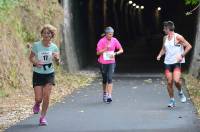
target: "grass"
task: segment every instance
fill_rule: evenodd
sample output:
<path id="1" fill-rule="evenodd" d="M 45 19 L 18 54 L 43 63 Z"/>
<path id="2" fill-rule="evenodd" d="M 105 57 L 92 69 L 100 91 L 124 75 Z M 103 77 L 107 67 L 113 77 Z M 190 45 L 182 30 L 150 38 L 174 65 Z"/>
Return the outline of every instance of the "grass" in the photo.
<path id="1" fill-rule="evenodd" d="M 195 107 L 199 116 L 200 116 L 200 80 L 188 74 L 183 76 L 185 77 L 184 78 L 186 82 L 186 87 L 190 96 L 191 99 L 194 104 Z"/>
<path id="2" fill-rule="evenodd" d="M 26 86 L 26 89 L 22 91 L 21 89 L 17 89 L 16 88 L 15 93 L 12 93 L 2 101 L 0 97 L 1 107 L 2 111 L 0 109 L 0 117 L 4 117 L 4 121 L 0 123 L 0 131 L 20 121 L 25 119 L 31 115 L 32 113 L 32 107 L 34 103 L 34 98 L 33 89 L 27 88 Z M 59 67 L 56 71 L 56 85 L 53 89 L 51 94 L 50 103 L 51 106 L 57 102 L 62 102 L 63 104 L 63 99 L 65 96 L 70 94 L 75 90 L 79 88 L 83 88 L 88 85 L 90 84 L 93 79 L 93 77 L 89 77 L 88 75 L 78 74 L 69 74 L 62 71 Z M 0 90 L 0 95 L 6 96 L 5 92 Z M 10 113 L 15 113 L 13 117 L 12 114 L 7 114 Z"/>
<path id="3" fill-rule="evenodd" d="M 14 28 L 17 32 L 16 33 L 18 36 L 19 37 L 23 40 L 24 43 L 31 42 L 32 42 L 36 39 L 36 35 L 35 32 L 31 32 L 31 30 L 28 30 L 22 23 L 19 19 L 15 18 L 12 23 L 13 23 L 13 26 Z"/>
<path id="4" fill-rule="evenodd" d="M 10 95 L 1 89 L 0 90 L 0 98 L 4 97 L 8 97 Z"/>
<path id="5" fill-rule="evenodd" d="M 0 36 L 0 77 L 0 117 L 3 117 L 4 121 L 0 121 L 0 131 L 13 124 L 28 117 L 32 113 L 31 109 L 34 102 L 34 95 L 31 83 L 32 74 L 31 65 L 28 59 L 30 49 L 27 48 L 27 44 L 30 44 L 40 39 L 40 29 L 44 24 L 49 23 L 57 27 L 59 32 L 60 30 L 61 32 L 60 25 L 63 21 L 63 10 L 58 3 L 58 0 L 0 0 L 0 29 L 2 33 Z M 62 98 L 74 91 L 75 89 L 83 87 L 88 85 L 92 80 L 92 78 L 86 75 L 74 74 L 69 74 L 64 72 L 61 67 L 56 67 L 56 81 L 57 85 L 53 88 L 51 96 L 51 105 L 62 100 Z M 61 41 L 61 34 L 58 33 L 56 39 L 53 41 L 59 45 Z"/>
<path id="6" fill-rule="evenodd" d="M 43 25 L 47 23 L 50 23 L 57 27 L 60 32 L 60 25 L 63 20 L 63 10 L 59 5 L 57 0 L 39 0 L 35 1 L 31 0 L 0 0 L 0 29 L 2 33 L 0 36 L 0 43 L 1 41 L 0 50 L 1 48 L 0 57 L 0 89 L 1 93 L 0 94 L 0 98 L 5 96 L 10 93 L 15 92 L 15 89 L 21 89 L 25 86 L 31 83 L 31 66 L 28 59 L 29 51 L 26 46 L 40 39 L 40 30 Z M 60 35 L 59 32 L 57 36 L 55 41 L 59 46 L 60 40 Z"/>
<path id="7" fill-rule="evenodd" d="M 1 9 L 0 16 L 0 22 L 4 22 L 8 20 L 7 17 L 9 15 L 11 15 L 17 5 L 19 5 L 22 0 L 0 0 L 0 11 Z"/>

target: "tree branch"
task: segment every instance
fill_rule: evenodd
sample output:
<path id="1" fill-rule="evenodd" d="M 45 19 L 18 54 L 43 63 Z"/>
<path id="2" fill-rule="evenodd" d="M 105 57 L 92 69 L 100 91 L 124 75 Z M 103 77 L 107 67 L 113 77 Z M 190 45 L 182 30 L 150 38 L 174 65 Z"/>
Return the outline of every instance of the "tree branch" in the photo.
<path id="1" fill-rule="evenodd" d="M 190 11 L 186 12 L 185 15 L 187 16 L 191 15 L 194 11 L 198 9 L 200 5 L 200 3 Z"/>

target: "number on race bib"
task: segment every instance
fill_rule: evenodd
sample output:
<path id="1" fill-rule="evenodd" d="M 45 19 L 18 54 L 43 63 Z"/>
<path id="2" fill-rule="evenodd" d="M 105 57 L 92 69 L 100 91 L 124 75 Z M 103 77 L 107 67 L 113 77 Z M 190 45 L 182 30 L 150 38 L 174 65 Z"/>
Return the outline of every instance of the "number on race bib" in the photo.
<path id="1" fill-rule="evenodd" d="M 112 57 L 114 55 L 114 51 L 106 51 L 108 52 L 104 52 L 103 55 L 104 60 L 108 61 L 113 60 L 115 59 Z"/>
<path id="2" fill-rule="evenodd" d="M 52 63 L 52 51 L 42 51 L 44 52 L 39 52 L 38 55 L 38 60 L 42 62 L 43 64 L 47 64 Z"/>
<path id="3" fill-rule="evenodd" d="M 46 56 L 43 56 L 45 62 L 46 61 L 48 60 L 48 55 L 44 55 Z"/>

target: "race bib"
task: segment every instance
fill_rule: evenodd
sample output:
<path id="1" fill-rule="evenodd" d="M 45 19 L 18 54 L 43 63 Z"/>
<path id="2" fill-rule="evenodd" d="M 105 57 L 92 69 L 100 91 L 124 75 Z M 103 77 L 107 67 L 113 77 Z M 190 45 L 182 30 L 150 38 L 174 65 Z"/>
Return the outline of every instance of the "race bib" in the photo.
<path id="1" fill-rule="evenodd" d="M 104 52 L 103 55 L 103 59 L 107 61 L 114 60 L 113 54 L 114 56 L 114 51 L 106 51 L 108 52 Z"/>
<path id="2" fill-rule="evenodd" d="M 39 52 L 38 55 L 38 59 L 41 63 L 46 64 L 52 63 L 52 51 L 41 51 L 43 52 Z"/>

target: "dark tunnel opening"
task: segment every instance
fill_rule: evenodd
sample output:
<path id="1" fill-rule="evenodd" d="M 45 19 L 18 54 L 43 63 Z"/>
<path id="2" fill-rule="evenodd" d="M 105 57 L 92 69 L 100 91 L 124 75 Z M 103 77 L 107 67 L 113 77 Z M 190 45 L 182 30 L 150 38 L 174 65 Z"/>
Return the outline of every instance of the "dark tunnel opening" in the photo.
<path id="1" fill-rule="evenodd" d="M 193 46 L 196 32 L 197 16 L 197 12 L 192 15 L 188 16 L 184 15 L 186 11 L 191 9 L 192 7 L 184 5 L 184 0 L 159 0 L 155 1 L 145 0 L 132 0 L 131 5 L 128 0 L 78 0 L 72 2 L 73 27 L 75 39 L 74 40 L 79 63 L 82 68 L 89 67 L 97 67 L 96 45 L 102 34 L 105 26 L 112 26 L 115 30 L 115 36 L 121 43 L 125 51 L 125 53 L 117 58 L 117 72 L 130 73 L 141 73 L 162 72 L 163 66 L 163 58 L 159 63 L 155 59 L 159 51 L 162 46 L 162 40 L 164 35 L 162 31 L 162 22 L 166 20 L 170 20 L 174 21 L 176 27 L 175 31 L 182 35 L 183 35 Z M 184 70 L 188 69 L 192 52 L 186 58 L 188 63 L 184 64 Z M 133 5 L 135 2 L 138 7 Z M 159 6 L 161 10 L 157 10 Z M 142 5 L 144 9 L 141 9 Z"/>

